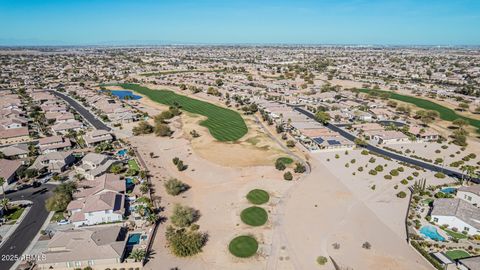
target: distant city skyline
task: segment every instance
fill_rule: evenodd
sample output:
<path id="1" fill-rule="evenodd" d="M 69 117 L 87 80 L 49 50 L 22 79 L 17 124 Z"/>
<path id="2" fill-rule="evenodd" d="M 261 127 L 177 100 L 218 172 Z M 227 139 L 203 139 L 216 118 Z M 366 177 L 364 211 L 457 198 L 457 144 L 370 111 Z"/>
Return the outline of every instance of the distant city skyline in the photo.
<path id="1" fill-rule="evenodd" d="M 154 1 L 148 0 L 128 1 L 124 0 L 86 1 L 65 1 L 55 0 L 33 1 L 8 1 L 0 0 L 0 46 L 67 45 L 136 45 L 187 44 L 344 44 L 399 45 L 480 45 L 480 1 L 468 0 L 451 1 L 439 0 L 416 1 L 412 0 L 395 1 L 385 0 L 328 0 L 324 1 L 302 0 L 295 1 L 213 0 Z"/>

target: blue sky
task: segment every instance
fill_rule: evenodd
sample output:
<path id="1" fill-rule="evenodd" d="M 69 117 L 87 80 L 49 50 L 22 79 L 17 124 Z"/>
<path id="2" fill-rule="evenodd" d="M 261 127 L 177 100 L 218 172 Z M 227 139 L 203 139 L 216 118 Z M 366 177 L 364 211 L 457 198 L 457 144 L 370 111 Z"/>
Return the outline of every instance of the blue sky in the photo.
<path id="1" fill-rule="evenodd" d="M 0 45 L 73 45 L 139 43 L 263 43 L 350 44 L 372 44 L 467 45 L 480 45 L 480 0 L 341 0 L 157 0 L 106 0 L 102 1 L 76 0 L 43 0 L 39 1 L 17 0 L 6 1 L 0 0 Z"/>

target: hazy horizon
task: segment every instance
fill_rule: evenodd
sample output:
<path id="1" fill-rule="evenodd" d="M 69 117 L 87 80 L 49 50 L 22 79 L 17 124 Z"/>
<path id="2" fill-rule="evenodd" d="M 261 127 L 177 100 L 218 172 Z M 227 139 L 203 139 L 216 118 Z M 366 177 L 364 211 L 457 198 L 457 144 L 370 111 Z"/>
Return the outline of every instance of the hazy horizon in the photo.
<path id="1" fill-rule="evenodd" d="M 218 0 L 153 1 L 149 0 L 129 1 L 64 1 L 56 0 L 34 1 L 10 1 L 0 0 L 0 22 L 3 26 L 0 30 L 0 46 L 48 46 L 130 45 L 199 44 L 271 44 L 326 45 L 379 45 L 476 46 L 480 45 L 480 1 L 462 0 L 453 2 L 444 0 L 406 1 L 380 0 L 326 0 L 322 1 L 304 0 L 293 1 L 277 0 L 254 1 Z"/>

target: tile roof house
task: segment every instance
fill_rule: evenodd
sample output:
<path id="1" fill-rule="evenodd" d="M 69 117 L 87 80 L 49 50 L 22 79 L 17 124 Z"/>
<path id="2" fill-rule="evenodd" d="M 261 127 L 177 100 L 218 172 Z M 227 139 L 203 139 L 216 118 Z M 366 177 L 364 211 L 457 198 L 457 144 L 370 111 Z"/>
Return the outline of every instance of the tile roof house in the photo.
<path id="1" fill-rule="evenodd" d="M 95 130 L 88 132 L 84 135 L 83 136 L 83 140 L 84 138 L 86 144 L 90 147 L 103 142 L 111 142 L 113 139 L 112 135 L 108 131 L 102 130 Z"/>
<path id="2" fill-rule="evenodd" d="M 101 175 L 107 173 L 111 166 L 115 164 L 120 163 L 120 161 L 114 159 L 106 155 L 94 153 L 89 153 L 83 157 L 80 165 L 76 167 L 76 171 L 81 174 L 84 175 L 87 180 L 92 180 L 96 177 Z"/>
<path id="3" fill-rule="evenodd" d="M 125 213 L 125 195 L 114 191 L 106 190 L 102 190 L 95 194 L 85 197 L 73 200 L 68 204 L 67 209 L 70 215 L 69 219 L 76 227 L 88 225 L 94 225 L 103 223 L 116 222 L 122 221 Z"/>
<path id="4" fill-rule="evenodd" d="M 68 150 L 70 149 L 72 145 L 70 139 L 66 138 L 62 136 L 50 136 L 52 137 L 48 137 L 39 139 L 39 141 L 38 145 L 41 152 L 44 153 L 54 152 L 64 150 Z"/>
<path id="5" fill-rule="evenodd" d="M 126 250 L 127 236 L 126 230 L 119 226 L 105 226 L 107 227 L 86 228 L 63 231 L 57 231 L 48 244 L 47 250 L 43 252 L 44 260 L 38 260 L 37 265 L 38 269 L 42 270 L 53 269 L 82 269 L 88 267 L 92 267 L 95 269 L 116 269 L 141 268 L 141 263 L 136 263 L 139 265 L 127 265 L 124 263 Z"/>
<path id="6" fill-rule="evenodd" d="M 433 209 L 431 213 L 432 220 L 436 223 L 440 225 L 444 225 L 445 224 L 449 226 L 449 228 L 456 228 L 460 231 L 466 231 L 468 235 L 480 234 L 480 209 L 465 201 L 457 198 L 451 199 L 441 199 L 436 199 L 433 203 Z"/>
<path id="7" fill-rule="evenodd" d="M 12 158 L 25 158 L 27 157 L 29 152 L 28 145 L 26 144 L 14 144 L 16 145 L 11 145 L 3 148 L 1 149 L 0 150 L 4 155 L 5 157 Z"/>
<path id="8" fill-rule="evenodd" d="M 60 172 L 64 171 L 75 162 L 75 158 L 72 154 L 72 151 L 66 151 L 64 152 L 51 152 L 38 156 L 34 162 L 30 167 L 34 169 L 41 170 L 45 168 L 50 172 Z"/>
<path id="9" fill-rule="evenodd" d="M 83 124 L 80 122 L 76 120 L 70 120 L 72 121 L 63 122 L 59 122 L 52 126 L 51 128 L 55 135 L 63 135 L 67 134 L 70 130 L 77 131 L 82 129 L 83 128 Z"/>
<path id="10" fill-rule="evenodd" d="M 22 162 L 18 160 L 12 160 L 0 159 L 0 177 L 3 177 L 5 181 L 4 186 L 5 187 L 15 181 L 16 177 L 17 170 L 21 167 L 22 163 Z"/>
<path id="11" fill-rule="evenodd" d="M 434 141 L 438 140 L 440 136 L 439 133 L 432 129 L 427 127 L 423 127 L 416 125 L 412 125 L 411 127 L 410 125 L 408 132 L 411 133 L 416 136 L 416 138 L 421 140 L 424 141 Z"/>

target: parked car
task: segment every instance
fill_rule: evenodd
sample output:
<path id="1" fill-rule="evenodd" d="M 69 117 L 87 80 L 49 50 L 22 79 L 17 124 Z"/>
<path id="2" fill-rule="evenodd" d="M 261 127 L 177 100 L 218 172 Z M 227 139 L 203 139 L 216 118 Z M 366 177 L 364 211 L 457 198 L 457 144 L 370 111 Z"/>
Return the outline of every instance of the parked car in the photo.
<path id="1" fill-rule="evenodd" d="M 70 224 L 70 221 L 65 219 L 59 221 L 58 220 L 57 225 L 65 225 Z"/>
<path id="2" fill-rule="evenodd" d="M 32 185 L 34 188 L 37 188 L 41 186 L 42 184 L 42 183 L 38 181 L 34 181 Z"/>
<path id="3" fill-rule="evenodd" d="M 16 189 L 19 190 L 23 190 L 28 188 L 32 186 L 31 184 L 20 184 L 16 186 Z"/>

